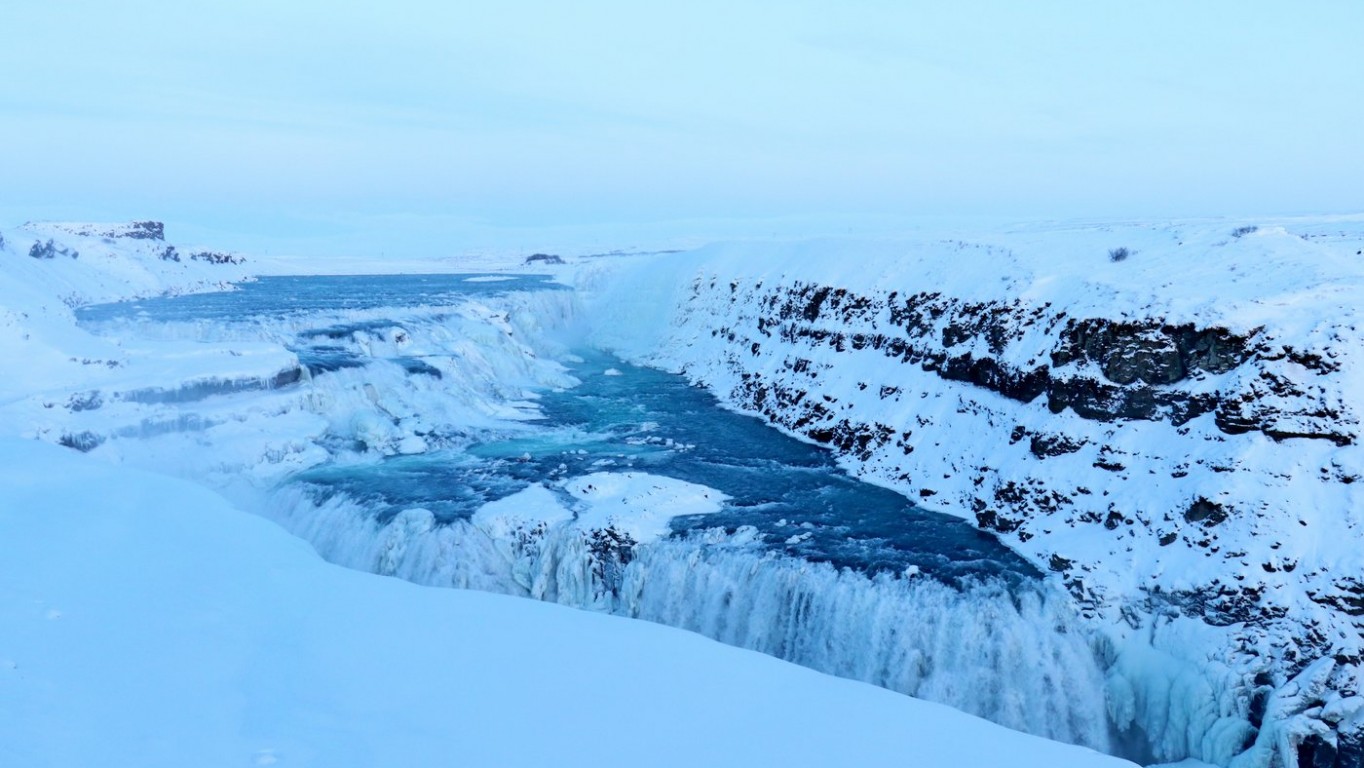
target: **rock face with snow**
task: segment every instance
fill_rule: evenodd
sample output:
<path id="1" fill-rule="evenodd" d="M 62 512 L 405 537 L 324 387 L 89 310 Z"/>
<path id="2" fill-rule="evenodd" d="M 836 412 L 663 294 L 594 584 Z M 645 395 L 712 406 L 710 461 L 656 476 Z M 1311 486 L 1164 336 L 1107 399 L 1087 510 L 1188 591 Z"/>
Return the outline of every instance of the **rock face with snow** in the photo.
<path id="1" fill-rule="evenodd" d="M 0 274 L 44 288 L 45 293 L 55 295 L 69 306 L 223 288 L 250 276 L 240 256 L 195 250 L 191 258 L 181 259 L 178 247 L 165 242 L 165 225 L 154 220 L 123 224 L 94 224 L 38 222 L 0 231 L 0 258 L 5 267 Z M 22 253 L 38 257 L 27 262 L 14 258 Z"/>
<path id="2" fill-rule="evenodd" d="M 1239 230 L 1213 225 L 1014 232 L 983 240 L 894 244 L 836 243 L 719 247 L 604 278 L 584 278 L 598 293 L 599 337 L 627 354 L 685 372 L 729 403 L 838 451 L 852 468 L 943 511 L 968 517 L 1061 577 L 1095 624 L 1114 640 L 1113 656 L 1147 643 L 1168 663 L 1194 662 L 1210 693 L 1186 708 L 1150 686 L 1149 665 L 1114 664 L 1112 687 L 1135 698 L 1109 697 L 1116 721 L 1160 759 L 1197 758 L 1224 764 L 1251 744 L 1243 763 L 1270 759 L 1348 765 L 1352 732 L 1322 712 L 1357 709 L 1364 610 L 1361 415 L 1364 404 L 1364 264 L 1356 255 L 1364 236 L 1360 222 L 1292 223 Z M 1268 720 L 1267 708 L 1309 667 L 1316 684 Z M 1130 246 L 1127 261 L 1104 257 L 1118 243 Z"/>

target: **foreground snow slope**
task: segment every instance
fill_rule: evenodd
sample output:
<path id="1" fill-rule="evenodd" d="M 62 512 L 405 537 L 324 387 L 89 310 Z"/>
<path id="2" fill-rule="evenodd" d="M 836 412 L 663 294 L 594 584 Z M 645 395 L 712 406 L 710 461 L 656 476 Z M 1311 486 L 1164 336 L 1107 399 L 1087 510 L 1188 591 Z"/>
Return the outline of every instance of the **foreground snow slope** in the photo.
<path id="1" fill-rule="evenodd" d="M 942 707 L 816 673 L 664 627 L 476 592 L 422 588 L 325 564 L 304 544 L 194 484 L 110 466 L 40 442 L 0 439 L 0 636 L 0 764 L 29 766 L 290 765 L 344 766 L 485 765 L 810 765 L 863 764 L 1066 766 L 1128 764 L 1081 749 L 1026 736 Z"/>
<path id="2" fill-rule="evenodd" d="M 1364 611 L 1364 314 L 1364 219 L 1342 219 L 1023 228 L 964 240 L 726 245 L 579 276 L 601 342 L 634 359 L 682 371 L 732 405 L 838 451 L 851 469 L 937 509 L 971 519 L 1063 579 L 1094 624 L 1112 639 L 1109 703 L 1114 720 L 1160 759 L 1198 758 L 1223 765 L 1253 743 L 1242 764 L 1295 763 L 1300 750 L 1322 765 L 1356 765 L 1364 751 L 1361 615 Z"/>

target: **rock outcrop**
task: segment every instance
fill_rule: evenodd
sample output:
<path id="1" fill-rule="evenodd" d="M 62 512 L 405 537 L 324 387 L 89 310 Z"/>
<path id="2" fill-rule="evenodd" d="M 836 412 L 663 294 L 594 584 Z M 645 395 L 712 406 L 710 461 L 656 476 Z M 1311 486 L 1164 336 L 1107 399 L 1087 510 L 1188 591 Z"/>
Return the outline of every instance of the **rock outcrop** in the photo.
<path id="1" fill-rule="evenodd" d="M 894 253 L 844 253 L 825 244 L 823 260 L 796 249 L 730 247 L 677 262 L 665 277 L 641 275 L 602 300 L 626 303 L 637 317 L 649 318 L 647 280 L 681 280 L 652 346 L 618 347 L 642 359 L 683 371 L 733 405 L 833 449 L 857 472 L 934 508 L 974 520 L 1063 581 L 1099 633 L 1112 639 L 1114 691 L 1134 690 L 1132 713 L 1114 711 L 1127 739 L 1146 744 L 1154 761 L 1193 758 L 1226 765 L 1267 730 L 1292 732 L 1306 765 L 1349 766 L 1350 736 L 1320 714 L 1363 688 L 1364 593 L 1359 589 L 1364 531 L 1356 495 L 1364 468 L 1360 450 L 1364 324 L 1351 297 L 1364 288 L 1360 270 L 1313 246 L 1310 239 L 1264 228 L 1230 240 L 1176 233 L 1119 264 L 1095 255 L 1092 267 L 1044 253 L 1018 255 L 1002 246 L 937 243 Z M 1330 660 L 1310 701 L 1269 726 L 1253 705 L 1257 689 L 1280 695 L 1309 665 Z M 1173 694 L 1161 674 L 1141 667 L 1156 658 L 1179 670 L 1191 701 L 1189 711 L 1155 717 Z M 1254 273 L 1240 269 L 1248 253 L 1261 259 Z"/>

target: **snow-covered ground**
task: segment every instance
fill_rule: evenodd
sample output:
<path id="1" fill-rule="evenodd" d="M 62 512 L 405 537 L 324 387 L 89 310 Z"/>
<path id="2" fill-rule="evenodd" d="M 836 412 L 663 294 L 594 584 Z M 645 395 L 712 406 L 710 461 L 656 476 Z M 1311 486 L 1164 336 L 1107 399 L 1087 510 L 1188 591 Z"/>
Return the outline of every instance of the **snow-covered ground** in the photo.
<path id="1" fill-rule="evenodd" d="M 5 437 L 0 445 L 0 763 L 16 766 L 407 766 L 449 764 L 498 766 L 890 764 L 908 760 L 917 765 L 1120 766 L 1123 761 L 1005 729 L 947 708 L 831 677 L 665 627 L 473 591 L 431 589 L 325 564 L 303 543 L 197 485 L 139 471 L 118 468 L 45 444 Z"/>
<path id="2" fill-rule="evenodd" d="M 374 366 L 367 379 L 335 370 L 326 390 L 316 390 L 296 356 L 259 328 L 168 328 L 158 337 L 114 333 L 96 338 L 75 326 L 72 305 L 218 288 L 245 275 L 237 259 L 164 259 L 168 246 L 156 226 L 33 225 L 3 231 L 0 351 L 9 362 L 0 404 L 0 627 L 0 763 L 21 765 L 421 765 L 451 760 L 480 765 L 605 764 L 826 764 L 912 759 L 921 764 L 1118 765 L 1122 761 L 1010 731 L 962 713 L 721 645 L 684 631 L 474 592 L 425 588 L 327 565 L 306 545 L 200 486 L 160 474 L 190 476 L 250 499 L 282 477 L 327 458 L 318 441 L 345 435 L 382 454 L 421 451 L 440 427 L 515 423 L 535 407 L 524 387 L 563 384 L 563 374 L 520 340 L 538 337 L 539 323 L 562 325 L 563 299 L 514 318 L 473 305 L 428 325 L 418 339 L 370 326 L 351 340 L 371 354 L 441 352 L 465 364 L 440 379 Z M 533 489 L 481 513 L 477 522 L 490 530 L 556 521 L 571 503 L 583 529 L 611 525 L 642 541 L 663 533 L 669 514 L 711 512 L 722 497 L 705 488 L 642 473 L 577 477 L 563 498 Z M 52 238 L 54 256 L 29 255 Z"/>
<path id="3" fill-rule="evenodd" d="M 969 706 L 991 680 L 951 681 L 958 655 L 999 655 L 994 670 L 1031 667 L 1037 688 L 981 710 L 1034 731 L 1099 743 L 1111 717 L 1126 753 L 1166 762 L 1191 757 L 1226 766 L 1293 765 L 1301 751 L 1350 767 L 1364 723 L 1360 673 L 1360 430 L 1364 219 L 1337 219 L 1027 227 L 915 241 L 740 243 L 683 254 L 568 259 L 566 266 L 534 266 L 576 289 L 461 306 L 457 311 L 343 312 L 307 320 L 349 329 L 338 343 L 368 362 L 314 379 L 284 343 L 304 329 L 290 320 L 131 326 L 97 337 L 75 327 L 72 304 L 213 289 L 252 273 L 394 272 L 392 263 L 258 263 L 166 245 L 155 226 L 30 225 L 0 231 L 0 354 L 12 362 L 0 387 L 0 435 L 63 443 L 91 454 L 59 456 L 26 441 L 8 447 L 29 484 L 55 473 L 119 487 L 97 461 L 160 471 L 211 485 L 247 509 L 273 503 L 275 516 L 335 561 L 431 584 L 481 586 L 653 618 L 895 688 L 896 658 L 928 652 L 928 676 L 904 688 Z M 572 384 L 553 357 L 586 334 L 630 360 L 684 372 L 735 408 L 754 412 L 793 434 L 835 447 L 850 471 L 993 531 L 1071 592 L 1074 606 L 1000 596 L 970 603 L 909 581 L 882 582 L 769 559 L 764 569 L 722 547 L 703 557 L 658 539 L 673 514 L 706 514 L 722 499 L 712 490 L 646 474 L 607 473 L 529 489 L 488 506 L 464 526 L 436 526 L 430 512 L 410 509 L 382 525 L 347 506 L 272 495 L 279 480 L 357 450 L 370 457 L 419 454 L 466 442 L 471 430 L 503 429 L 536 415 L 535 389 Z M 255 616 L 304 657 L 313 638 L 336 633 L 334 648 L 383 640 L 335 614 L 363 577 L 339 573 L 314 622 L 286 605 Z M 758 624 L 782 612 L 745 602 L 735 583 L 798 602 L 827 628 L 846 628 L 864 658 Z M 609 601 L 580 558 L 588 533 L 625 529 L 644 546 Z M 301 729 L 346 729 L 364 708 L 325 710 L 296 676 L 296 686 L 249 679 Z M 520 257 L 398 264 L 404 271 L 522 271 Z M 1091 641 L 1107 673 L 1078 699 L 1043 683 L 1092 664 Z M 267 762 L 285 754 L 284 735 L 247 744 L 236 725 L 231 742 L 204 738 Z M 947 628 L 927 646 L 885 615 L 889 608 Z M 579 693 L 542 667 L 527 667 L 543 679 L 531 701 Z M 648 579 L 712 597 L 692 606 L 647 591 Z M 357 700 L 388 684 L 416 690 L 403 674 L 388 683 L 350 670 Z M 401 648 L 431 625 L 400 619 L 386 639 Z M 207 631 L 194 611 L 163 619 L 188 632 Z M 450 611 L 504 602 L 456 593 Z M 857 759 L 801 748 L 810 764 Z M 437 374 L 412 375 L 393 360 L 417 359 Z M 59 545 L 84 526 L 53 523 Z M 1083 661 L 1067 646 L 1041 645 L 1076 637 Z M 136 487 L 170 487 L 134 473 Z M 435 727 L 416 718 L 409 726 L 430 736 Z M 451 556 L 460 547 L 482 547 L 473 557 Z"/>

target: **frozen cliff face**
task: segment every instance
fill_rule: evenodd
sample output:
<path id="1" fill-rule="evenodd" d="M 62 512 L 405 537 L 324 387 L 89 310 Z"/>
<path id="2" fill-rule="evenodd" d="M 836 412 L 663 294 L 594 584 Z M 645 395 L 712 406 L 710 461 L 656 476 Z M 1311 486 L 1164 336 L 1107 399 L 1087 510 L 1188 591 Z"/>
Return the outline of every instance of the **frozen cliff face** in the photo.
<path id="1" fill-rule="evenodd" d="M 973 243 L 957 241 L 893 244 L 839 243 L 719 247 L 666 261 L 650 260 L 616 275 L 584 275 L 603 342 L 630 356 L 684 371 L 735 406 L 837 450 L 855 471 L 996 533 L 1040 566 L 1057 572 L 1093 621 L 1114 639 L 1110 702 L 1116 720 L 1163 761 L 1192 757 L 1224 764 L 1255 742 L 1243 760 L 1295 761 L 1299 751 L 1328 766 L 1351 737 L 1320 713 L 1359 691 L 1363 605 L 1361 410 L 1364 403 L 1364 320 L 1357 305 L 1364 294 L 1364 225 L 1354 220 L 1245 228 L 1225 224 L 1016 232 Z M 1269 718 L 1267 703 L 1319 659 L 1331 662 L 1310 695 L 1298 696 Z M 1126 261 L 1107 257 L 1115 245 L 1129 248 Z"/>

